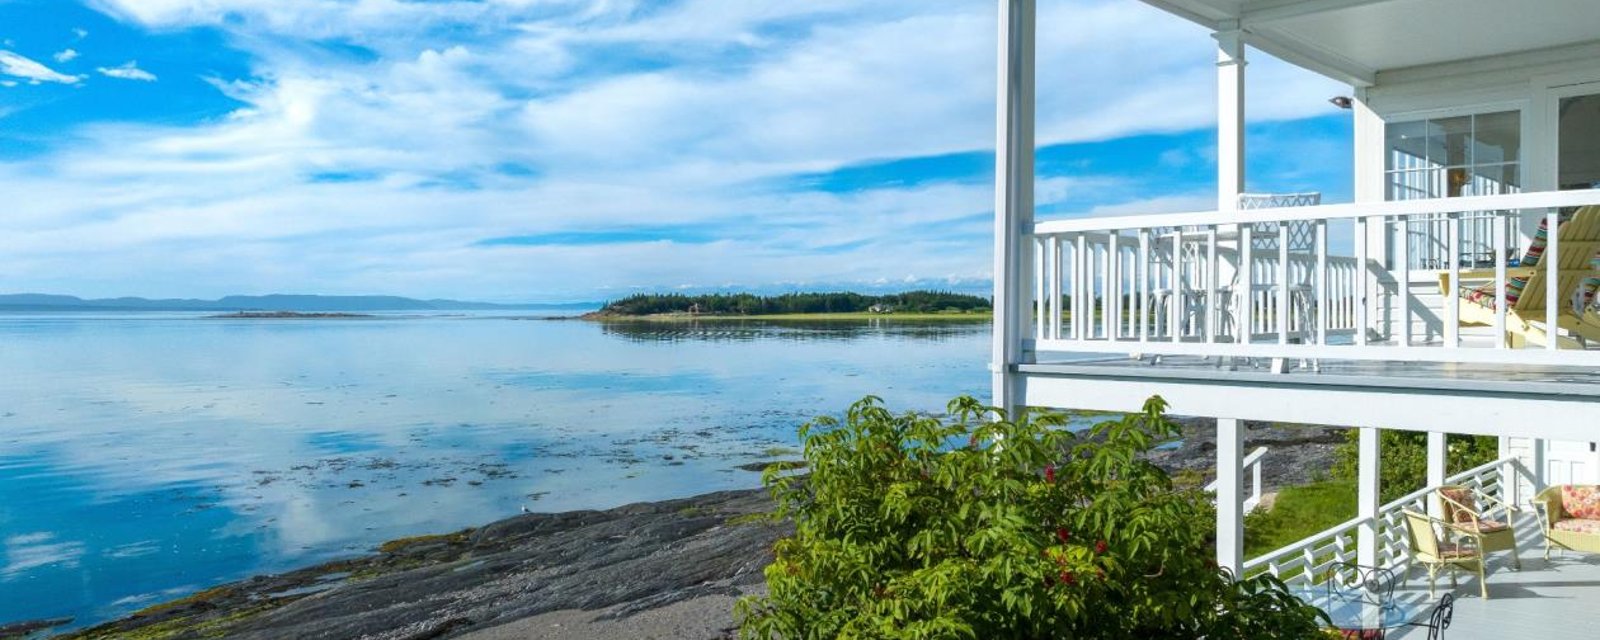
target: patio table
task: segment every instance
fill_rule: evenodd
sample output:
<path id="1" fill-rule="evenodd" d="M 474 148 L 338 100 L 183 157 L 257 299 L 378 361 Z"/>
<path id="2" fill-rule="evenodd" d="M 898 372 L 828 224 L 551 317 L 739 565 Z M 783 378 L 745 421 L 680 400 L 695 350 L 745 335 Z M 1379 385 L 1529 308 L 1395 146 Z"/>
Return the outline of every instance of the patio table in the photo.
<path id="1" fill-rule="evenodd" d="M 1324 586 L 1292 588 L 1291 593 L 1304 602 L 1321 610 L 1328 615 L 1332 626 L 1342 631 L 1361 632 L 1360 638 L 1382 638 L 1387 630 L 1407 626 L 1430 626 L 1425 622 L 1416 622 L 1430 616 L 1439 603 L 1416 599 L 1391 599 L 1379 604 L 1360 598 L 1353 598 L 1329 592 Z"/>

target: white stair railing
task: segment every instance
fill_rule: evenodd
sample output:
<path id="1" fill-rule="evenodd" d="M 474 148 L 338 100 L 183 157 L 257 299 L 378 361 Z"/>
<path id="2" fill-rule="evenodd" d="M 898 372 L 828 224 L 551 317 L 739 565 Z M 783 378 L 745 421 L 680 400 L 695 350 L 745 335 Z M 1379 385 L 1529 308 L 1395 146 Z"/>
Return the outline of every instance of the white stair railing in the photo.
<path id="1" fill-rule="evenodd" d="M 1315 584 L 1334 564 L 1356 561 L 1356 542 L 1359 530 L 1373 520 L 1356 518 L 1245 562 L 1244 573 L 1251 576 L 1265 571 L 1293 584 Z M 1424 513 L 1429 511 L 1428 499 L 1436 487 L 1425 487 L 1380 507 L 1377 517 L 1378 565 L 1402 572 L 1409 568 L 1411 561 L 1405 521 L 1402 512 L 1408 510 Z M 1445 484 L 1465 485 L 1508 505 L 1513 502 L 1501 485 L 1502 472 L 1509 468 L 1515 474 L 1526 476 L 1528 472 L 1516 457 L 1506 457 L 1446 478 Z M 1507 518 L 1510 514 L 1499 514 L 1496 507 L 1487 510 L 1491 518 Z"/>
<path id="2" fill-rule="evenodd" d="M 1262 470 L 1263 459 L 1268 451 L 1268 447 L 1258 447 L 1242 460 L 1242 468 L 1251 479 L 1248 493 L 1242 504 L 1244 513 L 1248 513 L 1256 509 L 1260 504 L 1263 491 Z M 1205 486 L 1206 491 L 1214 494 L 1218 487 L 1218 482 L 1214 481 Z"/>

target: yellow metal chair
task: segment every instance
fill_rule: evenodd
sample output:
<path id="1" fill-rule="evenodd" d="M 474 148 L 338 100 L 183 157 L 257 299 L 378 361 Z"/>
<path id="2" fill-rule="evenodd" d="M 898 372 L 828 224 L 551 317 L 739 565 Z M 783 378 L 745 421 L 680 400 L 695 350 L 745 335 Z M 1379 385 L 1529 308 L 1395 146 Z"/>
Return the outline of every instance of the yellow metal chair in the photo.
<path id="1" fill-rule="evenodd" d="M 1413 561 L 1426 567 L 1429 574 L 1430 599 L 1434 594 L 1436 577 L 1441 569 L 1449 568 L 1452 590 L 1457 586 L 1456 570 L 1461 569 L 1475 572 L 1479 576 L 1482 597 L 1488 599 L 1483 553 L 1480 549 L 1456 542 L 1442 541 L 1437 532 L 1438 528 L 1453 533 L 1457 528 L 1447 522 L 1408 510 L 1402 513 L 1406 520 L 1408 537 Z"/>
<path id="2" fill-rule="evenodd" d="M 1442 519 L 1452 525 L 1452 532 L 1459 532 L 1458 536 L 1471 539 L 1473 545 L 1484 554 L 1506 550 L 1511 552 L 1514 569 L 1521 570 L 1520 559 L 1517 552 L 1515 531 L 1509 519 L 1518 509 L 1465 485 L 1442 485 L 1434 493 Z M 1507 519 L 1503 521 L 1483 517 L 1482 504 L 1501 509 Z"/>

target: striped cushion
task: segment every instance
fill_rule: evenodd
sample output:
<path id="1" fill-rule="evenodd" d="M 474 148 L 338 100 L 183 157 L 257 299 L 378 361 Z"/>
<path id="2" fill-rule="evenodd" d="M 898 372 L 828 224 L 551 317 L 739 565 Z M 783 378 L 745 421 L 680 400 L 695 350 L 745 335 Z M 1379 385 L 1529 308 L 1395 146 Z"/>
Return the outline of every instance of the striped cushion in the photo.
<path id="1" fill-rule="evenodd" d="M 1464 294 L 1465 299 L 1494 310 L 1496 303 L 1496 299 L 1493 282 L 1467 290 Z M 1506 285 L 1506 302 L 1509 308 L 1515 306 L 1528 281 L 1528 277 L 1515 277 L 1509 279 Z"/>
<path id="2" fill-rule="evenodd" d="M 1548 217 L 1542 217 L 1538 229 L 1524 254 L 1517 264 L 1524 267 L 1533 267 L 1538 265 L 1547 249 L 1549 241 Z M 1470 301 L 1492 309 L 1496 306 L 1494 283 L 1488 283 L 1464 292 L 1464 297 Z M 1582 309 L 1594 303 L 1597 293 L 1600 293 L 1600 276 L 1586 279 L 1574 301 L 1575 307 Z M 1508 279 L 1505 289 L 1507 307 L 1514 307 L 1528 282 L 1528 277 L 1517 277 Z M 1596 253 L 1590 264 L 1596 269 L 1600 269 L 1600 253 Z M 1558 224 L 1563 224 L 1572 218 L 1572 213 L 1560 214 Z"/>
<path id="3" fill-rule="evenodd" d="M 1540 224 L 1528 248 L 1518 264 L 1527 267 L 1537 266 L 1547 248 L 1549 239 L 1548 216 L 1542 216 Z M 1571 219 L 1572 215 L 1569 213 L 1558 215 L 1559 224 L 1563 224 Z"/>

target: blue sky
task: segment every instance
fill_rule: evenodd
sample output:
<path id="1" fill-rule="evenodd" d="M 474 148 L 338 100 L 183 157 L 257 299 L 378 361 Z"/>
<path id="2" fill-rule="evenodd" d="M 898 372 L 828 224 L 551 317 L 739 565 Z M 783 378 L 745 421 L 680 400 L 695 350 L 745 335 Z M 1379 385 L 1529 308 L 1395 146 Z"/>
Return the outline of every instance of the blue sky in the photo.
<path id="1" fill-rule="evenodd" d="M 589 300 L 654 289 L 987 287 L 989 271 L 996 3 L 973 0 L 756 2 L 745 0 L 0 0 L 0 189 L 8 202 L 0 223 L 0 291 L 39 291 L 90 296 L 216 296 L 239 293 L 387 294 L 496 300 Z M 1214 199 L 1214 53 L 1205 31 L 1132 0 L 1042 0 L 1039 46 L 1039 209 L 1042 217 L 1205 209 Z M 1250 189 L 1325 192 L 1327 200 L 1349 200 L 1350 118 L 1326 100 L 1349 89 L 1258 54 L 1250 66 Z"/>

